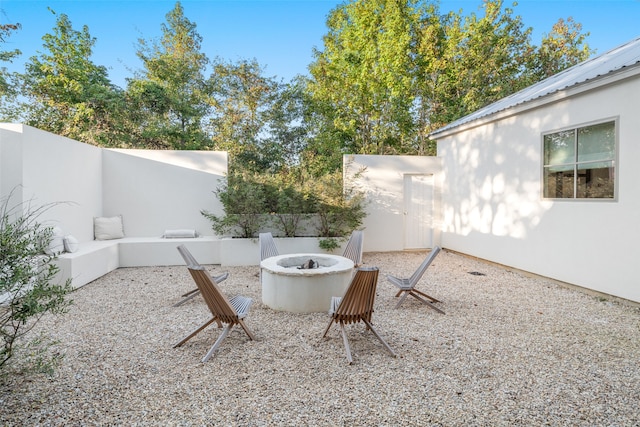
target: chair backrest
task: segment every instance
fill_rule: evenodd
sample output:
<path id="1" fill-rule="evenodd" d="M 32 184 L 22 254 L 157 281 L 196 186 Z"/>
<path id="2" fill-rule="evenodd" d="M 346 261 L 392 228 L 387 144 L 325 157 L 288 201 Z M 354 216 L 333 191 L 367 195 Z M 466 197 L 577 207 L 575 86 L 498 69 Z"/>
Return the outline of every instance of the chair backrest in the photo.
<path id="1" fill-rule="evenodd" d="M 201 266 L 189 266 L 188 269 L 213 315 L 219 318 L 221 322 L 229 324 L 237 324 L 239 319 L 238 315 L 224 294 L 217 285 L 206 269 Z"/>
<path id="2" fill-rule="evenodd" d="M 425 273 L 427 269 L 438 254 L 441 249 L 439 246 L 435 246 L 428 255 L 411 277 L 409 281 L 411 286 L 414 287 Z"/>
<path id="3" fill-rule="evenodd" d="M 271 233 L 269 232 L 259 233 L 260 257 L 261 261 L 265 259 L 270 257 L 279 255 L 275 242 Z"/>
<path id="4" fill-rule="evenodd" d="M 195 266 L 197 267 L 201 265 L 195 260 L 195 259 L 187 248 L 183 245 L 179 245 L 177 248 L 180 254 L 183 258 L 187 266 Z"/>
<path id="5" fill-rule="evenodd" d="M 379 271 L 378 267 L 368 267 L 366 268 L 358 268 L 345 294 L 341 300 L 339 305 L 333 314 L 334 319 L 343 323 L 354 323 L 364 319 L 370 322 L 374 303 Z"/>
<path id="6" fill-rule="evenodd" d="M 363 240 L 363 230 L 356 230 L 352 232 L 344 251 L 343 256 L 352 260 L 355 266 L 357 267 L 362 264 Z"/>

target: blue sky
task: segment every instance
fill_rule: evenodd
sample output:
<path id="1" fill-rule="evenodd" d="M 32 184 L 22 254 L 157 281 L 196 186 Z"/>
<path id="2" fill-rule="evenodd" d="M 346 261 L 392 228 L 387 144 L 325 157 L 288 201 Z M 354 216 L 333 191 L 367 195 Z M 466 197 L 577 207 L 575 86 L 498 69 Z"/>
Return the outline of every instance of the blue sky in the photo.
<path id="1" fill-rule="evenodd" d="M 313 61 L 312 53 L 313 47 L 322 49 L 322 36 L 327 32 L 325 23 L 328 13 L 342 2 L 333 0 L 290 0 L 286 1 L 266 0 L 182 0 L 186 17 L 197 24 L 197 31 L 203 37 L 202 50 L 210 58 L 218 57 L 232 61 L 255 58 L 265 69 L 265 74 L 289 81 L 295 74 L 306 74 L 308 65 Z M 23 52 L 22 59 L 6 67 L 22 73 L 24 61 L 42 50 L 42 36 L 51 32 L 55 24 L 55 16 L 48 11 L 47 7 L 69 16 L 75 30 L 87 24 L 91 36 L 97 39 L 92 60 L 98 65 L 107 66 L 112 82 L 124 88 L 126 77 L 131 77 L 140 64 L 135 54 L 137 39 L 151 40 L 160 36 L 165 16 L 175 5 L 175 0 L 0 0 L 0 23 L 22 23 L 22 29 L 12 34 L 3 50 L 18 48 Z M 549 32 L 553 24 L 560 18 L 572 17 L 583 25 L 583 30 L 591 33 L 587 42 L 601 54 L 617 46 L 640 36 L 640 0 L 520 0 L 514 9 L 516 14 L 522 16 L 524 24 L 534 28 L 532 42 L 538 44 L 543 34 Z M 483 0 L 440 1 L 441 12 L 462 9 L 464 13 L 477 12 Z"/>

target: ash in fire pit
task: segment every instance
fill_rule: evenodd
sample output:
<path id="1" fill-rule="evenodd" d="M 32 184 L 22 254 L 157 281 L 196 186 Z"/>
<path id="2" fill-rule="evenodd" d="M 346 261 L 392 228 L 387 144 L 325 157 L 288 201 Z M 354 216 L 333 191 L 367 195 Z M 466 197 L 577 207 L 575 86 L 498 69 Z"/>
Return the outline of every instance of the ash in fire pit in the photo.
<path id="1" fill-rule="evenodd" d="M 313 260 L 314 259 L 310 259 L 306 261 L 301 265 L 296 268 L 301 269 L 312 269 L 317 268 L 319 267 L 319 263 Z"/>

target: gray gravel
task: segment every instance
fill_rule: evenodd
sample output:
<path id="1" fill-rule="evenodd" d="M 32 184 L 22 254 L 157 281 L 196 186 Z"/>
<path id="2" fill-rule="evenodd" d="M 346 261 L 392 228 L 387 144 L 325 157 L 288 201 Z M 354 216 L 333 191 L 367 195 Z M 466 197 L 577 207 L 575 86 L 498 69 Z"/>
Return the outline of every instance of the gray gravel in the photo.
<path id="1" fill-rule="evenodd" d="M 0 425 L 58 426 L 115 425 L 237 426 L 304 425 L 375 426 L 387 425 L 486 426 L 543 425 L 592 426 L 640 426 L 640 311 L 638 307 L 605 300 L 454 253 L 441 252 L 418 287 L 443 301 L 439 305 L 447 314 L 442 315 L 410 298 L 395 311 L 395 288 L 384 280 L 384 274 L 411 275 L 426 253 L 365 253 L 364 264 L 381 268 L 373 324 L 400 357 L 394 359 L 362 325 L 348 327 L 355 364 L 348 366 L 338 328 L 334 326 L 326 340 L 320 338 L 329 320 L 327 314 L 294 314 L 273 311 L 262 304 L 257 267 L 208 267 L 214 274 L 227 270 L 231 275 L 221 286 L 229 294 L 239 293 L 255 299 L 247 323 L 260 340 L 250 341 L 239 327 L 231 331 L 218 354 L 204 364 L 200 361 L 220 331 L 210 327 L 177 350 L 171 346 L 204 321 L 209 313 L 200 296 L 180 307 L 173 307 L 183 293 L 194 287 L 185 267 L 120 268 L 73 293 L 74 305 L 66 316 L 45 319 L 38 327 L 60 341 L 58 350 L 66 355 L 53 377 L 38 374 L 9 376 L 0 388 Z M 486 275 L 471 275 L 472 270 Z"/>

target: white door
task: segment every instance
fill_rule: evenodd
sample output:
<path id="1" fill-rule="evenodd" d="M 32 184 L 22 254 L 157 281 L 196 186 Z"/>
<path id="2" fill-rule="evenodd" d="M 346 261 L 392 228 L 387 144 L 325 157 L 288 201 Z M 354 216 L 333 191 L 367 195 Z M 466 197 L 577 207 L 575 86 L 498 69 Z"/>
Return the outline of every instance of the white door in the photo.
<path id="1" fill-rule="evenodd" d="M 432 247 L 433 205 L 433 175 L 414 175 L 406 174 L 404 178 L 404 249 L 423 249 Z"/>

